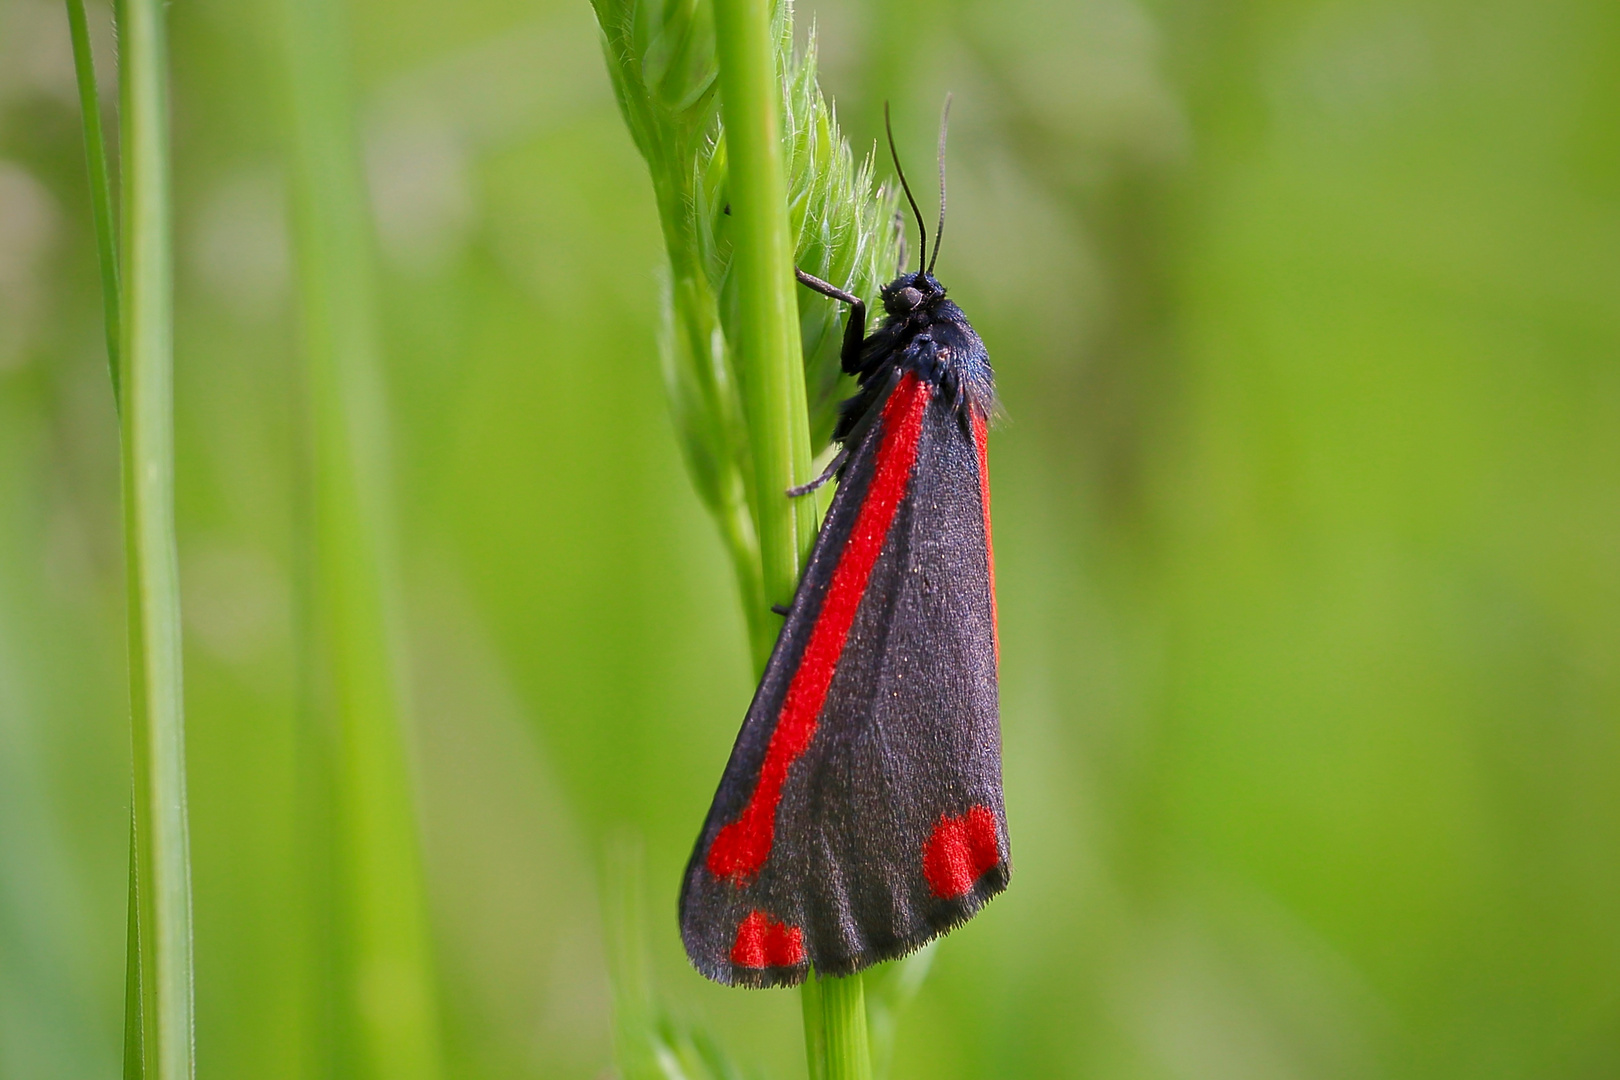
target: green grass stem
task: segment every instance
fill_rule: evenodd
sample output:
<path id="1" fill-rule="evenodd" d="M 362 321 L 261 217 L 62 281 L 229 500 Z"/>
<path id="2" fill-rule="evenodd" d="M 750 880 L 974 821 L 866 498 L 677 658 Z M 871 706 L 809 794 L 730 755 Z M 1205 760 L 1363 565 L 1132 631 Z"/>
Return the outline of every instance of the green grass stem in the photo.
<path id="1" fill-rule="evenodd" d="M 816 991 L 820 1001 L 822 1017 L 821 1034 L 824 1051 L 826 1080 L 871 1080 L 872 1072 L 863 979 L 858 975 L 842 978 L 816 978 Z"/>
<path id="2" fill-rule="evenodd" d="M 356 1074 L 381 1080 L 434 1080 L 443 1070 L 428 914 L 411 784 L 397 630 L 386 412 L 375 298 L 373 250 L 349 75 L 347 30 L 340 7 L 321 0 L 282 0 L 282 13 L 298 278 L 313 468 L 312 618 L 320 630 L 320 684 L 329 688 L 338 760 L 332 772 L 340 875 L 338 906 L 346 947 L 342 1028 L 352 1034 Z"/>
<path id="3" fill-rule="evenodd" d="M 780 141 L 780 92 L 769 6 L 759 0 L 714 0 L 714 15 L 722 114 L 726 131 L 739 323 L 738 370 L 752 459 L 757 530 L 766 602 L 788 604 L 797 585 L 801 560 L 815 534 L 814 503 L 788 498 L 786 488 L 807 480 L 812 456 L 808 420 L 784 164 Z"/>
<path id="4" fill-rule="evenodd" d="M 119 5 L 122 148 L 122 292 L 120 310 L 121 420 L 133 742 L 136 923 L 140 948 L 141 1076 L 167 1080 L 189 1080 L 194 1075 L 192 937 L 182 684 L 181 624 L 177 546 L 174 519 L 172 225 L 165 14 L 162 0 L 124 0 Z"/>

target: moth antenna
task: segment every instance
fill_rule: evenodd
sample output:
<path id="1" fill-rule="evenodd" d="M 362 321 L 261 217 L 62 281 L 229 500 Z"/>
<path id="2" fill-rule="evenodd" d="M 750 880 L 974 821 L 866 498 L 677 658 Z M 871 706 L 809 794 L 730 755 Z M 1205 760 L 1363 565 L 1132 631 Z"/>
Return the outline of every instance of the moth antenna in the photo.
<path id="1" fill-rule="evenodd" d="M 903 172 L 898 156 L 892 131 L 889 103 L 885 101 L 884 108 L 885 128 L 892 159 L 903 190 L 914 214 L 919 230 L 919 270 L 922 269 L 927 256 L 927 235 L 923 217 Z"/>
<path id="2" fill-rule="evenodd" d="M 931 276 L 941 248 L 946 216 L 946 147 L 949 116 L 953 95 L 948 92 L 943 107 L 939 133 L 937 157 L 939 180 L 939 218 L 936 230 L 933 254 L 927 265 L 927 273 Z"/>

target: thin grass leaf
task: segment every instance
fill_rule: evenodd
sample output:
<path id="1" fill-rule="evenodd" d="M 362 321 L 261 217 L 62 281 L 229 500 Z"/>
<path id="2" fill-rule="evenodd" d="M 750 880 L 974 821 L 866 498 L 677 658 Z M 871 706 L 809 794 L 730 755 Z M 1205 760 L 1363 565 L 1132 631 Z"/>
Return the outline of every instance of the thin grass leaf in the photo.
<path id="1" fill-rule="evenodd" d="M 105 333 L 114 402 L 121 407 L 119 282 L 116 229 L 105 142 L 93 55 L 83 0 L 66 0 L 77 87 L 80 99 L 93 222 L 101 280 Z"/>
<path id="2" fill-rule="evenodd" d="M 124 1018 L 122 1080 L 141 1080 L 145 1069 L 143 1045 L 142 958 L 139 921 L 140 901 L 138 882 L 139 853 L 137 845 L 135 816 L 132 808 L 130 823 L 126 921 L 125 1009 Z"/>
<path id="3" fill-rule="evenodd" d="M 115 410 L 122 414 L 121 329 L 117 237 L 102 118 L 93 55 L 83 0 L 66 0 L 70 37 L 81 110 L 92 216 L 100 272 L 108 366 Z M 125 1080 L 139 1080 L 145 1074 L 142 987 L 142 951 L 138 878 L 140 855 L 137 840 L 137 797 L 132 787 L 130 818 L 126 926 L 125 1001 L 122 1074 Z"/>

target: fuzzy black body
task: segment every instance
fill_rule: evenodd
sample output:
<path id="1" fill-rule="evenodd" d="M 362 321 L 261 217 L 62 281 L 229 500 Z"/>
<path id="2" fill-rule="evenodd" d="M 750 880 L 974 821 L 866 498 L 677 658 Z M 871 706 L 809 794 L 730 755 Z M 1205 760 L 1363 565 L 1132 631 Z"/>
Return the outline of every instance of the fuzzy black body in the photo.
<path id="1" fill-rule="evenodd" d="M 904 274 L 883 290 L 887 320 L 863 341 L 862 310 L 852 311 L 843 362 L 861 388 L 843 407 L 836 434 L 846 453 L 841 480 L 686 871 L 680 905 L 682 936 L 691 961 L 704 975 L 726 984 L 773 986 L 801 983 L 810 968 L 840 976 L 903 955 L 970 917 L 1008 882 L 1009 862 L 1001 777 L 995 600 L 984 445 L 995 396 L 991 367 L 980 338 L 930 274 Z"/>
<path id="2" fill-rule="evenodd" d="M 945 296 L 945 289 L 929 274 L 920 272 L 899 277 L 881 290 L 886 310 L 885 322 L 853 351 L 846 340 L 845 372 L 856 377 L 861 391 L 842 404 L 834 438 L 849 450 L 851 436 L 890 390 L 895 374 L 910 370 L 935 387 L 957 413 L 969 435 L 970 414 L 965 409 L 971 403 L 987 421 L 996 409 L 993 371 L 983 343 L 959 307 Z M 861 328 L 852 320 L 846 328 L 858 332 Z"/>

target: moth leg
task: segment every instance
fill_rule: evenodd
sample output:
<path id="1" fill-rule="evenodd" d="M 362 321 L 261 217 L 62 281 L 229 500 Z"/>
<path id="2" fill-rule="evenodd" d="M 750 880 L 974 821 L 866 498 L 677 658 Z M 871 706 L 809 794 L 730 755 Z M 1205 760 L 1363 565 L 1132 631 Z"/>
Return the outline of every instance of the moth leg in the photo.
<path id="1" fill-rule="evenodd" d="M 787 605 L 777 604 L 771 604 L 771 611 L 776 614 L 784 617 L 788 615 L 790 610 Z"/>
<path id="2" fill-rule="evenodd" d="M 796 268 L 795 273 L 800 283 L 823 295 L 850 305 L 850 312 L 846 323 L 840 357 L 842 368 L 847 373 L 853 374 L 858 371 L 861 347 L 865 337 L 866 306 L 860 298 L 827 282 Z"/>
<path id="3" fill-rule="evenodd" d="M 786 494 L 791 497 L 799 497 L 810 493 L 820 488 L 830 481 L 845 462 L 848 456 L 848 451 L 846 447 L 839 451 L 821 474 L 813 480 L 803 485 L 786 488 Z"/>

